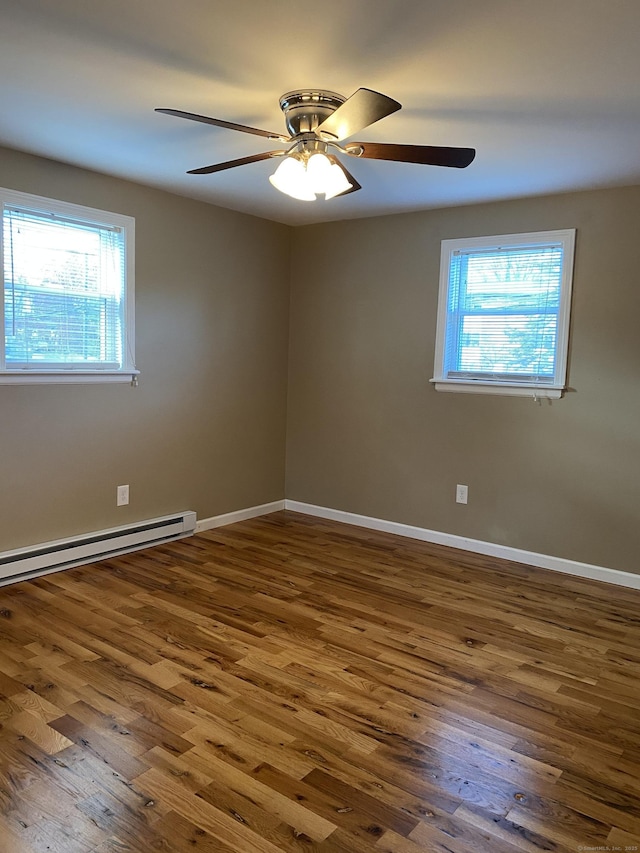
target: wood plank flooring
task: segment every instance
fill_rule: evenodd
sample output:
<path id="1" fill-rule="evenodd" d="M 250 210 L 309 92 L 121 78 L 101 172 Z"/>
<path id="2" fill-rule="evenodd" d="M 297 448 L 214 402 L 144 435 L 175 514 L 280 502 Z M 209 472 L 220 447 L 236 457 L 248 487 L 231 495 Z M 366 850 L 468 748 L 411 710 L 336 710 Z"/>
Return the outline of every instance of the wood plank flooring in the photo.
<path id="1" fill-rule="evenodd" d="M 0 853 L 156 853 L 162 851 L 213 853 L 277 853 L 284 850 L 329 853 L 518 853 L 536 851 L 639 850 L 640 838 L 640 593 L 282 511 L 153 549 L 0 589 Z"/>

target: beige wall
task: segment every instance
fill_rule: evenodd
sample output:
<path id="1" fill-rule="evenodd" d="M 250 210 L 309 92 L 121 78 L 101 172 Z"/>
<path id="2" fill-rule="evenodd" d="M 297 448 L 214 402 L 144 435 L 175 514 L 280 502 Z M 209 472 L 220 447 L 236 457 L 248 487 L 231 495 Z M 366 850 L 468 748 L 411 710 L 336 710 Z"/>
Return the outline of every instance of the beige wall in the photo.
<path id="1" fill-rule="evenodd" d="M 135 216 L 137 232 L 137 357 L 141 386 L 0 386 L 0 551 L 184 509 L 193 509 L 203 518 L 285 497 L 298 500 L 627 571 L 640 572 L 640 383 L 636 374 L 640 360 L 640 188 L 599 191 L 321 225 L 293 229 L 21 153 L 0 149 L 0 185 Z M 578 228 L 570 364 L 571 394 L 552 404 L 536 405 L 529 399 L 437 393 L 428 380 L 432 377 L 440 239 L 571 227 Z M 131 506 L 115 508 L 115 486 L 130 483 Z M 469 505 L 454 504 L 455 483 L 469 484 Z"/>
<path id="2" fill-rule="evenodd" d="M 632 572 L 640 572 L 640 212 L 640 187 L 565 195 L 306 227 L 293 231 L 292 282 L 286 493 L 288 498 Z M 571 392 L 559 401 L 537 405 L 530 399 L 435 392 L 429 381 L 433 373 L 440 239 L 576 227 L 577 233 L 570 367 Z M 469 505 L 454 503 L 455 483 L 469 484 Z"/>
<path id="3" fill-rule="evenodd" d="M 0 185 L 134 216 L 136 220 L 136 356 L 141 375 L 138 389 L 125 385 L 99 386 L 0 386 L 0 551 L 186 509 L 195 510 L 200 518 L 283 498 L 288 320 L 289 228 L 54 162 L 0 148 Z M 116 485 L 131 484 L 130 506 L 115 508 Z"/>

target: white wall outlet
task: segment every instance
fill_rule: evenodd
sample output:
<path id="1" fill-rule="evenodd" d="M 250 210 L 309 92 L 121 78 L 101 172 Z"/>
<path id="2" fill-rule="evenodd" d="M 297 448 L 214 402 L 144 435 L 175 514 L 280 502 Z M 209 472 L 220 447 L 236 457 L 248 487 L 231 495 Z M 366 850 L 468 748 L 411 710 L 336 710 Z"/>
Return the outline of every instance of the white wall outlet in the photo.
<path id="1" fill-rule="evenodd" d="M 456 502 L 462 504 L 468 504 L 468 485 L 457 484 L 456 489 Z"/>
<path id="2" fill-rule="evenodd" d="M 123 506 L 129 504 L 129 485 L 121 485 L 117 487 L 117 506 Z"/>

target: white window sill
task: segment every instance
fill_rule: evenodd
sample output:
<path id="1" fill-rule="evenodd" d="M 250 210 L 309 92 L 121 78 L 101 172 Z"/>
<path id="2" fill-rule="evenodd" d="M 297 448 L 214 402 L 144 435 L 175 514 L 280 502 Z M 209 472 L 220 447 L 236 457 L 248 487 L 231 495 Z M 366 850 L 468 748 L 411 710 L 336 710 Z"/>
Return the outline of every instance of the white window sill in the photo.
<path id="1" fill-rule="evenodd" d="M 0 385 L 62 384 L 87 384 L 110 383 L 122 383 L 137 384 L 138 370 L 115 371 L 65 370 L 30 370 L 0 371 Z"/>
<path id="2" fill-rule="evenodd" d="M 521 396 L 542 399 L 558 399 L 562 397 L 565 389 L 560 386 L 545 386 L 530 384 L 513 384 L 497 382 L 490 383 L 478 380 L 476 381 L 432 379 L 429 381 L 434 384 L 437 391 L 480 394 Z"/>

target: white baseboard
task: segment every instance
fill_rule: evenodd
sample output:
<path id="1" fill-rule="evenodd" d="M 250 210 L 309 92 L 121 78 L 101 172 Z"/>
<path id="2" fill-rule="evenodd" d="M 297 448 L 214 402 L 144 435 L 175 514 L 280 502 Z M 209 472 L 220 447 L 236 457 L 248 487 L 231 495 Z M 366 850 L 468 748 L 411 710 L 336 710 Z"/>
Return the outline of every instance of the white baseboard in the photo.
<path id="1" fill-rule="evenodd" d="M 251 507 L 208 518 L 198 520 L 196 526 L 195 532 L 197 533 L 257 517 L 285 509 L 285 501 L 281 500 L 265 504 Z"/>
<path id="2" fill-rule="evenodd" d="M 469 551 L 577 576 L 583 578 L 614 584 L 640 590 L 640 575 L 542 554 L 474 539 L 347 512 L 290 500 L 286 500 L 283 505 L 285 509 L 335 521 L 395 534 L 419 540 Z"/>

